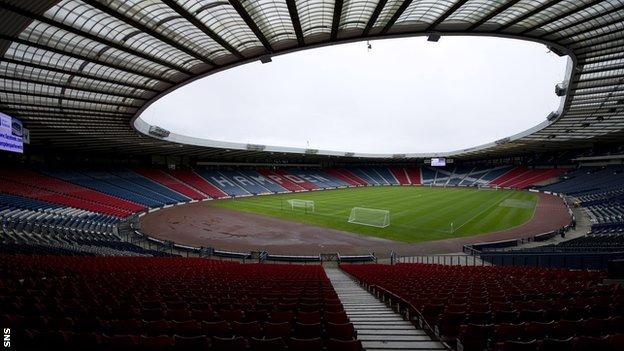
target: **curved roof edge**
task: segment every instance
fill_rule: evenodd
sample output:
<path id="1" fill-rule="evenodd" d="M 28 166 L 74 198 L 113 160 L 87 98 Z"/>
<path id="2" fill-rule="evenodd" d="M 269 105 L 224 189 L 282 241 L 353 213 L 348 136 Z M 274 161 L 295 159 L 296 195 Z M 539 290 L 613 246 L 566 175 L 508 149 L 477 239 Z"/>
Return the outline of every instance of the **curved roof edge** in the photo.
<path id="1" fill-rule="evenodd" d="M 215 140 L 188 136 L 172 132 L 166 137 L 161 138 L 153 136 L 149 131 L 152 125 L 141 119 L 141 114 L 150 106 L 161 98 L 170 93 L 197 80 L 210 76 L 221 71 L 234 68 L 258 60 L 252 59 L 237 63 L 219 70 L 210 71 L 209 73 L 192 78 L 155 96 L 138 110 L 131 120 L 132 127 L 144 135 L 157 139 L 184 145 L 233 150 L 246 150 L 268 152 L 298 154 L 312 154 L 320 156 L 330 156 L 381 159 L 402 159 L 440 157 L 453 157 L 482 152 L 523 138 L 541 130 L 552 124 L 563 115 L 567 107 L 569 98 L 568 94 L 561 97 L 559 107 L 555 112 L 558 117 L 551 120 L 547 119 L 535 126 L 505 138 L 468 148 L 444 152 L 408 153 L 362 153 L 342 151 L 268 145 L 250 144 Z M 576 68 L 576 58 L 573 52 L 555 43 L 541 40 L 509 35 L 494 35 L 487 33 L 480 34 L 459 32 L 457 33 L 444 33 L 443 36 L 468 36 L 495 37 L 535 42 L 544 45 L 548 48 L 555 48 L 568 58 L 563 85 L 568 87 L 572 80 L 572 75 Z M 360 42 L 368 39 L 360 39 L 326 43 L 285 51 L 271 55 L 273 57 L 316 48 L 333 45 L 339 45 L 354 42 Z M 419 34 L 400 35 L 375 38 L 377 40 L 427 36 L 429 33 L 417 33 Z"/>

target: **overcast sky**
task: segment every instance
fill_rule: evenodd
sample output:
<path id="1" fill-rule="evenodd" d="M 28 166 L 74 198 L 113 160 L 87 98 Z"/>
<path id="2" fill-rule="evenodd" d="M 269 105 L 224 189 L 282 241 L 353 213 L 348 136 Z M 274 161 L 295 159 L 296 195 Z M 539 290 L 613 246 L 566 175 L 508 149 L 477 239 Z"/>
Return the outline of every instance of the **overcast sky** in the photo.
<path id="1" fill-rule="evenodd" d="M 390 153 L 451 151 L 490 142 L 522 131 L 543 121 L 549 112 L 557 109 L 560 100 L 554 93 L 554 85 L 564 79 L 566 59 L 549 52 L 544 45 L 508 39 L 465 37 L 442 37 L 438 43 L 431 43 L 420 37 L 416 38 L 372 41 L 372 50 L 367 49 L 365 42 L 327 47 L 274 57 L 270 64 L 251 63 L 207 77 L 179 89 L 153 104 L 142 116 L 148 123 L 158 125 L 176 133 L 216 140 L 282 146 L 307 147 L 319 149 L 355 152 Z"/>

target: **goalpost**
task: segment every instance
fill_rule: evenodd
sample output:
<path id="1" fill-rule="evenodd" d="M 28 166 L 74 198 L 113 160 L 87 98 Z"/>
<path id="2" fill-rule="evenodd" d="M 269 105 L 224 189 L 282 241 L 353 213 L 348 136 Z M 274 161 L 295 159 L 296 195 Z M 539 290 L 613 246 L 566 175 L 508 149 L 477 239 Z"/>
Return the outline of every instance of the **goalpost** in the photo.
<path id="1" fill-rule="evenodd" d="M 370 226 L 382 228 L 389 226 L 390 222 L 390 212 L 387 210 L 377 209 L 358 207 L 354 207 L 351 211 L 348 221 L 350 223 Z"/>
<path id="2" fill-rule="evenodd" d="M 294 211 L 297 209 L 303 209 L 306 213 L 311 212 L 315 212 L 315 205 L 314 201 L 310 200 L 292 199 L 286 201 L 288 202 L 286 203 L 290 204 L 291 210 Z"/>

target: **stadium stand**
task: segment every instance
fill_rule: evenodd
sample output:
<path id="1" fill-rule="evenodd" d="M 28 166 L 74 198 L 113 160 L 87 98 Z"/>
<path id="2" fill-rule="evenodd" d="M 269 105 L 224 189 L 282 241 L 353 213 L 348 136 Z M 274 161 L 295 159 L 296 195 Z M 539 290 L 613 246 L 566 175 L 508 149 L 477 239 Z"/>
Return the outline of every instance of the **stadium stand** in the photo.
<path id="1" fill-rule="evenodd" d="M 278 169 L 274 172 L 281 177 L 284 178 L 300 187 L 303 189 L 307 190 L 311 190 L 318 189 L 319 187 L 313 183 L 309 181 L 292 174 L 286 170 L 282 169 Z"/>
<path id="2" fill-rule="evenodd" d="M 405 169 L 407 174 L 411 185 L 418 185 L 422 184 L 422 173 L 420 168 L 416 167 L 408 167 L 406 168 Z"/>
<path id="3" fill-rule="evenodd" d="M 198 191 L 210 197 L 215 199 L 227 197 L 227 193 L 224 192 L 207 181 L 192 170 L 170 170 L 169 174 L 191 187 L 195 188 Z"/>
<path id="4" fill-rule="evenodd" d="M 269 178 L 262 175 L 257 171 L 253 170 L 240 170 L 239 173 L 263 187 L 271 192 L 275 193 L 279 193 L 288 192 L 285 188 L 280 185 Z"/>
<path id="5" fill-rule="evenodd" d="M 327 174 L 332 176 L 343 181 L 343 183 L 347 184 L 350 186 L 363 186 L 368 184 L 362 180 L 354 175 L 346 172 L 342 169 L 334 168 L 324 170 Z"/>
<path id="6" fill-rule="evenodd" d="M 338 350 L 330 345 L 340 340 L 358 346 L 349 350 L 360 350 L 361 346 L 337 296 L 321 266 L 242 264 L 231 262 L 189 258 L 96 257 L 0 255 L 0 302 L 3 307 L 0 317 L 4 326 L 13 328 L 18 343 L 31 350 L 50 349 L 136 349 L 161 350 L 166 349 L 187 350 L 190 344 L 199 349 L 222 350 L 247 350 L 249 345 L 254 350 L 285 350 L 287 345 L 294 350 L 320 350 L 326 345 L 329 350 Z"/>
<path id="7" fill-rule="evenodd" d="M 344 264 L 340 267 L 367 286 L 378 287 L 398 296 L 411 306 L 424 326 L 451 345 L 461 350 L 482 350 L 487 349 L 514 350 L 518 349 L 527 350 L 548 349 L 543 346 L 559 342 L 567 349 L 577 349 L 590 338 L 597 338 L 592 347 L 606 344 L 608 350 L 613 336 L 624 334 L 624 291 L 620 285 L 602 285 L 603 273 L 595 272 L 560 270 L 526 267 L 475 267 L 415 264 L 377 265 L 352 265 Z M 523 348 L 514 348 L 515 343 L 527 343 Z"/>
<path id="8" fill-rule="evenodd" d="M 0 170 L 0 177 L 3 180 L 0 184 L 0 188 L 2 192 L 36 199 L 44 201 L 111 215 L 121 217 L 127 216 L 133 212 L 143 210 L 145 207 L 133 202 L 129 201 L 83 187 L 38 173 L 27 170 L 10 170 Z"/>
<path id="9" fill-rule="evenodd" d="M 270 179 L 274 182 L 286 189 L 286 190 L 295 192 L 296 191 L 302 191 L 307 190 L 291 180 L 280 175 L 268 169 L 263 168 L 259 168 L 258 171 L 260 174 Z"/>
<path id="10" fill-rule="evenodd" d="M 201 169 L 196 172 L 207 181 L 224 193 L 225 193 L 229 196 L 247 196 L 252 194 L 241 186 L 218 171 L 206 170 Z"/>
<path id="11" fill-rule="evenodd" d="M 133 170 L 143 176 L 152 180 L 189 198 L 196 200 L 202 200 L 208 198 L 207 196 L 198 191 L 173 177 L 162 171 L 157 169 L 147 168 L 138 168 Z"/>

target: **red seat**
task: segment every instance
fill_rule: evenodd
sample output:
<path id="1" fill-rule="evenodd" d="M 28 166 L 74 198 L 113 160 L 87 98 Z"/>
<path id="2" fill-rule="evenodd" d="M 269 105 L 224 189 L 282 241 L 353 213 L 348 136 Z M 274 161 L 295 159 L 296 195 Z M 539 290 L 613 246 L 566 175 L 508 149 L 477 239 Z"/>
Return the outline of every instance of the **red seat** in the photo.
<path id="1" fill-rule="evenodd" d="M 461 344 L 464 351 L 480 351 L 486 348 L 490 337 L 493 331 L 493 325 L 484 325 L 469 324 L 461 326 L 460 331 L 458 337 L 458 344 Z"/>
<path id="2" fill-rule="evenodd" d="M 253 337 L 259 337 L 262 333 L 259 322 L 254 321 L 252 322 L 232 322 L 231 325 L 232 332 L 237 336 L 248 337 L 246 338 Z"/>
<path id="3" fill-rule="evenodd" d="M 202 322 L 201 326 L 202 332 L 206 335 L 211 336 L 228 337 L 233 335 L 231 330 L 230 325 L 227 321 L 217 321 L 215 322 Z"/>
<path id="4" fill-rule="evenodd" d="M 190 314 L 188 310 L 168 310 L 166 314 L 166 319 L 173 321 L 187 321 L 191 319 L 191 318 Z"/>
<path id="5" fill-rule="evenodd" d="M 318 338 L 306 339 L 294 338 L 290 338 L 287 343 L 290 350 L 303 351 L 318 351 L 323 349 L 323 343 L 320 337 Z"/>
<path id="6" fill-rule="evenodd" d="M 241 310 L 220 310 L 218 314 L 219 314 L 219 316 L 225 320 L 231 322 L 235 322 L 233 321 L 239 322 L 243 321 L 244 317 L 244 312 Z"/>
<path id="7" fill-rule="evenodd" d="M 501 351 L 538 351 L 538 343 L 534 340 L 526 342 L 518 341 L 506 341 L 498 344 L 498 349 Z"/>
<path id="8" fill-rule="evenodd" d="M 272 311 L 270 314 L 269 321 L 274 323 L 287 322 L 292 322 L 295 317 L 295 316 L 294 312 L 290 311 Z"/>
<path id="9" fill-rule="evenodd" d="M 189 337 L 201 335 L 202 333 L 201 325 L 197 321 L 193 320 L 189 320 L 182 322 L 173 322 L 170 324 L 172 332 L 177 335 Z"/>
<path id="10" fill-rule="evenodd" d="M 142 319 L 146 321 L 151 321 L 160 320 L 165 318 L 165 314 L 163 310 L 160 308 L 154 308 L 150 309 L 142 309 L 141 312 L 141 319 Z"/>
<path id="11" fill-rule="evenodd" d="M 347 315 L 344 311 L 340 312 L 326 312 L 324 315 L 324 321 L 327 323 L 336 323 L 334 324 L 348 323 L 349 319 Z"/>
<path id="12" fill-rule="evenodd" d="M 586 336 L 599 336 L 608 333 L 609 325 L 608 320 L 593 318 L 591 318 L 584 321 L 584 325 L 582 330 L 582 334 Z"/>
<path id="13" fill-rule="evenodd" d="M 624 334 L 616 334 L 608 337 L 607 338 L 613 350 L 624 350 Z"/>
<path id="14" fill-rule="evenodd" d="M 249 346 L 247 340 L 241 337 L 228 338 L 214 337 L 212 339 L 212 345 L 210 350 L 215 351 L 243 351 L 248 350 Z"/>
<path id="15" fill-rule="evenodd" d="M 251 349 L 254 351 L 283 351 L 287 349 L 287 346 L 283 338 L 279 337 L 265 339 L 253 337 L 250 339 Z"/>
<path id="16" fill-rule="evenodd" d="M 138 347 L 138 337 L 130 335 L 122 335 L 108 336 L 104 335 L 101 339 L 101 344 L 105 350 L 126 351 L 136 350 Z"/>
<path id="17" fill-rule="evenodd" d="M 316 312 L 301 312 L 297 313 L 296 318 L 297 322 L 304 324 L 310 324 L 321 323 L 321 315 L 319 311 L 314 311 Z"/>
<path id="18" fill-rule="evenodd" d="M 113 320 L 108 322 L 107 331 L 108 335 L 140 335 L 143 331 L 143 322 L 140 320 L 134 320 Z"/>
<path id="19" fill-rule="evenodd" d="M 524 323 L 519 324 L 500 324 L 494 325 L 494 328 L 492 336 L 493 340 L 498 341 L 513 340 L 517 340 L 521 338 L 524 333 Z"/>
<path id="20" fill-rule="evenodd" d="M 352 323 L 337 324 L 331 323 L 326 323 L 325 326 L 327 337 L 330 338 L 342 340 L 350 340 L 356 338 L 357 335 L 354 327 Z"/>
<path id="21" fill-rule="evenodd" d="M 321 324 L 319 323 L 309 324 L 305 324 L 297 322 L 295 325 L 295 336 L 298 338 L 316 338 L 322 336 L 321 329 Z"/>
<path id="22" fill-rule="evenodd" d="M 196 310 L 192 310 L 191 313 L 191 318 L 192 318 L 199 321 L 213 321 L 216 319 L 216 315 L 214 311 L 211 309 L 204 309 L 198 310 L 200 309 Z"/>
<path id="23" fill-rule="evenodd" d="M 154 336 L 167 335 L 171 333 L 171 326 L 169 322 L 165 320 L 156 320 L 158 321 L 145 322 L 143 328 L 143 333 L 148 336 Z"/>
<path id="24" fill-rule="evenodd" d="M 580 320 L 573 321 L 564 319 L 557 322 L 555 327 L 553 328 L 551 336 L 556 338 L 563 339 L 574 336 L 582 334 L 582 330 L 584 326 L 584 321 Z"/>
<path id="25" fill-rule="evenodd" d="M 345 340 L 329 339 L 327 343 L 327 351 L 363 351 L 362 345 L 360 340 Z"/>
<path id="26" fill-rule="evenodd" d="M 525 326 L 525 334 L 526 338 L 531 339 L 543 339 L 550 335 L 552 329 L 554 325 L 553 321 L 548 323 L 536 322 L 528 322 Z"/>
<path id="27" fill-rule="evenodd" d="M 266 322 L 263 329 L 264 331 L 264 335 L 268 338 L 283 337 L 285 338 L 291 336 L 291 326 L 289 322 L 276 323 Z"/>
<path id="28" fill-rule="evenodd" d="M 573 347 L 573 338 L 572 337 L 565 339 L 552 339 L 546 338 L 540 342 L 540 351 L 571 351 Z"/>
<path id="29" fill-rule="evenodd" d="M 209 345 L 209 340 L 207 336 L 202 335 L 191 337 L 186 337 L 178 335 L 174 335 L 174 349 L 182 351 L 203 351 L 207 350 Z"/>
<path id="30" fill-rule="evenodd" d="M 162 335 L 158 336 L 140 336 L 139 341 L 139 350 L 152 351 L 169 350 L 172 345 L 173 347 L 173 339 L 166 335 Z"/>
<path id="31" fill-rule="evenodd" d="M 611 346 L 610 342 L 606 339 L 603 338 L 582 336 L 574 338 L 573 345 L 573 351 L 585 351 L 610 350 Z"/>

